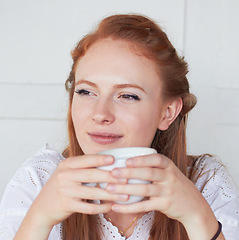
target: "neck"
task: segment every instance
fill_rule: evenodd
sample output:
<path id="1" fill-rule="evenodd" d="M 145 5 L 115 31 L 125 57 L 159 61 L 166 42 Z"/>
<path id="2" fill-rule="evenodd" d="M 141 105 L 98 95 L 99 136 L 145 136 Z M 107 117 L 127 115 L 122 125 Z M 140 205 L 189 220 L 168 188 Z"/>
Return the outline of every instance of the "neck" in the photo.
<path id="1" fill-rule="evenodd" d="M 111 222 L 114 226 L 116 226 L 121 234 L 127 238 L 131 236 L 137 223 L 138 219 L 142 217 L 145 214 L 143 213 L 128 214 L 116 213 L 111 211 L 104 215 L 106 220 Z"/>

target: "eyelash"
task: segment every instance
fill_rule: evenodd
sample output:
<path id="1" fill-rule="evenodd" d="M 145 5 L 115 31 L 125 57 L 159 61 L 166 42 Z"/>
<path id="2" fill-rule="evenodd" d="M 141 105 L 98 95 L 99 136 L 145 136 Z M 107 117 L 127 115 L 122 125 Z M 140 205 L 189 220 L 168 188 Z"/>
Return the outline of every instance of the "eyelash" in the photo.
<path id="1" fill-rule="evenodd" d="M 124 94 L 120 95 L 120 99 L 121 98 L 132 100 L 130 99 L 135 100 L 139 101 L 140 99 L 137 95 L 133 94 Z"/>
<path id="2" fill-rule="evenodd" d="M 88 91 L 84 89 L 77 89 L 79 90 L 75 90 L 75 94 L 76 93 L 80 95 L 90 95 L 91 92 Z"/>
<path id="3" fill-rule="evenodd" d="M 141 100 L 140 97 L 134 94 L 122 94 L 118 97 L 121 98 L 129 100 L 134 100 L 139 101 Z M 91 93 L 90 91 L 83 89 L 77 89 L 79 90 L 75 90 L 75 94 L 76 93 L 83 96 L 86 95 L 90 95 Z"/>

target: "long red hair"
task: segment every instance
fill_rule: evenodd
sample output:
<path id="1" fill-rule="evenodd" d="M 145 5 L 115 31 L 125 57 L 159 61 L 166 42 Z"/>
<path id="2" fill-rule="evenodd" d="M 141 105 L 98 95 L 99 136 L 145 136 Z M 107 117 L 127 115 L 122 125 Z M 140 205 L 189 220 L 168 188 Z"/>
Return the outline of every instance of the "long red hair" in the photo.
<path id="1" fill-rule="evenodd" d="M 155 63 L 158 73 L 163 84 L 163 97 L 166 99 L 170 98 L 174 99 L 181 97 L 183 101 L 183 108 L 179 115 L 176 119 L 166 131 L 157 131 L 152 143 L 152 147 L 162 154 L 170 158 L 181 171 L 189 178 L 190 178 L 187 172 L 187 168 L 190 164 L 190 157 L 187 156 L 186 145 L 186 126 L 187 114 L 196 105 L 196 98 L 189 91 L 189 84 L 186 77 L 188 71 L 186 63 L 183 58 L 179 56 L 165 33 L 155 22 L 148 18 L 140 15 L 115 15 L 105 18 L 99 25 L 95 31 L 87 35 L 80 41 L 72 52 L 73 64 L 69 77 L 66 82 L 66 87 L 69 92 L 68 132 L 69 134 L 69 146 L 64 153 L 65 157 L 82 155 L 83 153 L 77 141 L 71 114 L 71 108 L 75 84 L 75 69 L 78 61 L 94 43 L 101 39 L 110 38 L 117 40 L 127 41 L 130 45 L 135 53 L 142 55 L 150 59 Z M 77 213 L 75 213 L 63 222 L 63 240 L 93 240 L 100 239 L 100 233 L 96 223 L 95 216 Z M 160 212 L 156 212 L 154 222 L 150 234 L 150 240 L 157 240 L 161 239 L 168 240 L 183 240 L 188 239 L 186 231 L 181 223 L 175 220 L 170 219 Z"/>

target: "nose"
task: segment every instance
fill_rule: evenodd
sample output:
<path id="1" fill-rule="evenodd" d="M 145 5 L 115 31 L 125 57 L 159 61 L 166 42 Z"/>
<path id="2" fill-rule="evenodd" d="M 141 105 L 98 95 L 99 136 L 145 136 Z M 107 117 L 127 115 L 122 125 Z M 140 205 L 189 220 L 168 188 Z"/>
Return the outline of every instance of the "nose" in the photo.
<path id="1" fill-rule="evenodd" d="M 94 108 L 94 110 L 92 118 L 95 123 L 104 125 L 108 125 L 114 122 L 115 120 L 115 118 L 113 106 L 112 102 L 108 99 L 102 100 L 104 99 L 99 99 L 95 105 Z"/>

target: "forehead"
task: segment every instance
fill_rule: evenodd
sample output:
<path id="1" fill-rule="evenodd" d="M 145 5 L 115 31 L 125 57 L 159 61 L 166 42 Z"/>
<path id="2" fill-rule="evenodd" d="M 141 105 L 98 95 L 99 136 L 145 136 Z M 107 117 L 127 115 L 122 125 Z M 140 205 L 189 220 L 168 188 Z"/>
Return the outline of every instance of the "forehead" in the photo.
<path id="1" fill-rule="evenodd" d="M 78 62 L 75 70 L 76 76 L 76 80 L 85 79 L 89 80 L 101 77 L 118 78 L 122 81 L 136 81 L 148 83 L 155 84 L 159 84 L 160 78 L 153 61 L 139 53 L 136 49 L 132 44 L 125 41 L 119 40 L 114 40 L 108 39 L 99 40 L 88 49 L 85 54 Z"/>

